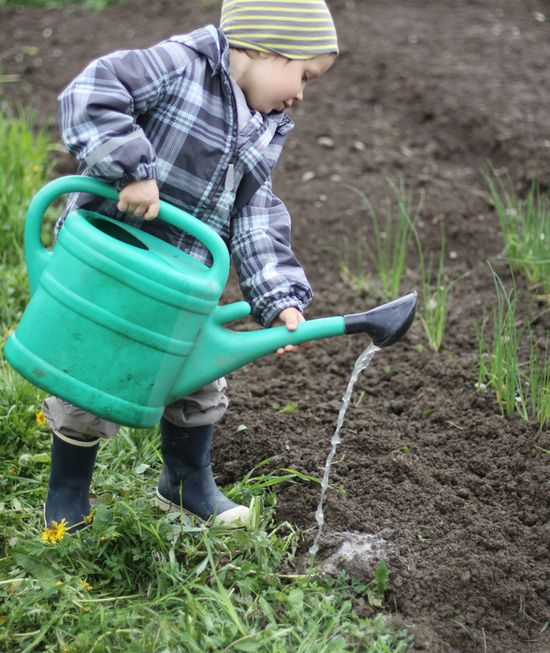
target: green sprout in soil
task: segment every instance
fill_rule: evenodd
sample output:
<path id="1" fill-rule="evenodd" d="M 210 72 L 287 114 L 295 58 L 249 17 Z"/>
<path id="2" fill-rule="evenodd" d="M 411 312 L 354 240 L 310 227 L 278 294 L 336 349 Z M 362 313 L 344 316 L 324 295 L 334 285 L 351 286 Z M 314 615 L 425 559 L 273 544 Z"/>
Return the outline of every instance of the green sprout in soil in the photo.
<path id="1" fill-rule="evenodd" d="M 447 323 L 450 291 L 453 287 L 464 275 L 449 281 L 446 274 L 445 265 L 446 254 L 443 227 L 441 227 L 441 243 L 437 267 L 434 274 L 433 258 L 431 254 L 426 265 L 426 256 L 416 228 L 414 228 L 413 233 L 417 246 L 419 275 L 421 287 L 421 301 L 418 308 L 418 315 L 424 330 L 430 348 L 436 352 L 440 351 L 442 345 Z"/>
<path id="2" fill-rule="evenodd" d="M 541 194 L 539 185 L 534 181 L 526 198 L 520 199 L 510 180 L 503 181 L 497 178 L 495 171 L 486 177 L 493 203 L 498 216 L 505 245 L 506 253 L 510 266 L 524 276 L 531 287 L 550 298 L 550 201 Z"/>
<path id="3" fill-rule="evenodd" d="M 529 326 L 521 323 L 518 319 L 517 302 L 517 290 L 515 283 L 509 292 L 497 274 L 492 270 L 497 298 L 497 303 L 490 317 L 486 317 L 478 333 L 478 389 L 491 388 L 495 393 L 498 406 L 501 414 L 509 416 L 516 412 L 526 421 L 532 419 L 537 421 L 541 429 L 550 423 L 550 351 L 547 337 L 545 344 L 540 344 L 536 336 Z M 488 330 L 491 334 L 490 343 L 487 334 Z"/>
<path id="4" fill-rule="evenodd" d="M 422 197 L 415 206 L 410 195 L 405 191 L 402 180 L 399 185 L 387 180 L 396 201 L 396 211 L 388 200 L 386 219 L 382 225 L 367 195 L 353 186 L 345 186 L 360 197 L 368 213 L 372 227 L 372 237 L 357 236 L 352 247 L 348 238 L 344 240 L 341 270 L 342 277 L 357 290 L 377 290 L 382 299 L 389 300 L 398 296 L 406 273 L 406 264 L 412 240 L 416 245 L 418 260 L 418 273 L 421 289 L 421 299 L 417 311 L 430 348 L 437 353 L 441 348 L 447 323 L 450 291 L 461 277 L 451 280 L 447 279 L 445 267 L 445 242 L 442 228 L 441 235 L 441 244 L 437 266 L 434 266 L 432 255 L 426 262 L 426 254 L 420 239 L 416 225 L 422 205 Z M 374 240 L 374 248 L 369 246 L 370 240 Z M 377 272 L 371 276 L 369 269 L 373 269 Z"/>
<path id="5" fill-rule="evenodd" d="M 342 258 L 341 273 L 344 279 L 357 289 L 375 290 L 382 299 L 387 300 L 393 299 L 399 295 L 402 282 L 405 276 L 407 257 L 416 222 L 422 206 L 422 197 L 415 206 L 413 200 L 405 190 L 403 180 L 397 185 L 389 179 L 388 183 L 393 195 L 393 200 L 388 198 L 385 210 L 385 219 L 381 220 L 366 194 L 354 186 L 344 185 L 359 197 L 365 209 L 372 231 L 367 232 L 373 236 L 354 235 L 354 241 L 351 245 L 348 238 L 344 240 L 344 250 Z M 374 274 L 370 274 L 370 269 L 374 269 Z"/>

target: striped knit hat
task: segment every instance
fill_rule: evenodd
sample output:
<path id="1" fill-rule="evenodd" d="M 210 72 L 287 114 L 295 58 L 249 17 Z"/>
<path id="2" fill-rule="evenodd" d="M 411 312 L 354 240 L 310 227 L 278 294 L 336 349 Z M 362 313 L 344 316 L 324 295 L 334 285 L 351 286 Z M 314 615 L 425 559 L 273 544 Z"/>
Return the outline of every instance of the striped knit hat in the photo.
<path id="1" fill-rule="evenodd" d="M 337 35 L 331 15 L 324 0 L 223 0 L 220 27 L 225 34 L 231 47 L 275 53 L 291 59 L 308 59 L 323 54 L 338 53 Z"/>

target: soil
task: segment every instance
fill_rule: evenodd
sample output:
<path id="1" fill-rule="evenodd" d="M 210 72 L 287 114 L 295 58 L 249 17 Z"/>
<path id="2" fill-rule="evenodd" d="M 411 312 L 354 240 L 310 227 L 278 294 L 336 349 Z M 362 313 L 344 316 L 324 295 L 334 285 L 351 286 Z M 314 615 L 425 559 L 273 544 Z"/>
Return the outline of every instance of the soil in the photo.
<path id="1" fill-rule="evenodd" d="M 406 2 L 331 0 L 342 52 L 333 70 L 308 90 L 305 102 L 293 114 L 298 122 L 274 177 L 275 188 L 293 214 L 293 243 L 317 294 L 307 318 L 361 311 L 380 302 L 375 288 L 358 292 L 342 279 L 340 270 L 344 236 L 354 244 L 362 233 L 371 247 L 374 239 L 361 201 L 344 184 L 362 189 L 381 214 L 391 192 L 385 179 L 402 180 L 415 198 L 425 194 L 419 223 L 422 241 L 437 255 L 443 225 L 447 247 L 446 269 L 450 279 L 468 273 L 453 288 L 444 346 L 438 354 L 429 350 L 418 320 L 403 340 L 378 354 L 358 381 L 333 467 L 320 557 L 331 574 L 343 567 L 359 580 L 369 580 L 376 561 L 383 556 L 391 573 L 387 603 L 397 622 L 415 633 L 413 649 L 434 652 L 542 653 L 549 651 L 549 547 L 548 456 L 550 433 L 518 417 L 502 418 L 491 394 L 476 390 L 477 368 L 476 326 L 496 301 L 488 260 L 509 283 L 497 218 L 490 205 L 483 175 L 489 161 L 500 174 L 507 172 L 521 193 L 536 177 L 547 191 L 550 177 L 550 2 L 527 0 L 410 0 Z M 272 467 L 289 467 L 320 476 L 327 455 L 340 404 L 354 361 L 367 343 L 360 335 L 322 341 L 292 356 L 266 358 L 231 375 L 232 408 L 221 425 L 213 456 L 221 483 L 233 483 L 261 461 L 273 455 Z M 41 120 L 55 133 L 55 98 L 64 85 L 92 58 L 117 48 L 146 47 L 172 34 L 217 20 L 217 3 L 174 0 L 135 0 L 92 14 L 76 6 L 60 9 L 3 8 L 0 12 L 0 68 L 15 81 L 0 84 L 4 100 L 37 106 Z M 303 554 L 314 537 L 319 486 L 301 483 L 278 488 L 278 517 L 303 527 Z M 546 305 L 533 298 L 519 278 L 523 314 L 539 314 Z M 411 255 L 404 291 L 417 286 L 416 260 Z M 74 170 L 69 157 L 59 154 L 58 174 Z M 548 312 L 535 325 L 543 338 L 550 326 Z M 225 298 L 239 298 L 234 281 Z M 296 411 L 281 411 L 296 401 Z"/>

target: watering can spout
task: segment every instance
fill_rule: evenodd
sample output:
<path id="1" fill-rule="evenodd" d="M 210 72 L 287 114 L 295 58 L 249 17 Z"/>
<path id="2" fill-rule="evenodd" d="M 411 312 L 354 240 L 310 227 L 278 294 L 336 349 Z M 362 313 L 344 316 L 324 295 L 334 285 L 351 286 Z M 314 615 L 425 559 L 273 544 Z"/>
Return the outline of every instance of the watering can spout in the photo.
<path id="1" fill-rule="evenodd" d="M 391 302 L 362 313 L 314 319 L 300 323 L 295 331 L 290 331 L 284 326 L 252 331 L 234 331 L 224 327 L 228 322 L 249 315 L 250 306 L 245 301 L 219 307 L 212 314 L 202 330 L 190 354 L 179 380 L 176 384 L 171 399 L 176 399 L 202 387 L 208 383 L 288 344 L 298 345 L 309 341 L 338 335 L 366 333 L 378 348 L 386 347 L 396 342 L 406 333 L 414 317 L 417 293 L 413 291 Z"/>
<path id="2" fill-rule="evenodd" d="M 367 333 L 378 348 L 386 347 L 396 342 L 406 333 L 414 318 L 417 299 L 417 294 L 414 290 L 405 295 L 392 301 L 365 312 L 347 315 L 343 316 L 347 334 Z"/>

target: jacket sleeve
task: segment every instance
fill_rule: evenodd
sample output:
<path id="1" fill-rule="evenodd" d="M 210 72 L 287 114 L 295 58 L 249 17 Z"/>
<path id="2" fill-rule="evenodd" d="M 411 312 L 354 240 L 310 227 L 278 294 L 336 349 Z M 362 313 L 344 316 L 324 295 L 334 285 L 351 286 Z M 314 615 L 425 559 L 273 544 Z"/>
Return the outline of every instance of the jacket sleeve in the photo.
<path id="1" fill-rule="evenodd" d="M 132 180 L 156 178 L 155 151 L 136 121 L 139 116 L 160 102 L 189 60 L 185 50 L 181 44 L 167 41 L 146 50 L 118 51 L 90 63 L 64 90 L 58 98 L 61 130 L 62 137 L 70 152 L 87 168 L 86 174 L 115 181 L 120 189 Z"/>
<path id="2" fill-rule="evenodd" d="M 243 297 L 250 303 L 253 316 L 264 326 L 270 326 L 273 321 L 284 308 L 295 307 L 303 312 L 313 297 L 312 291 L 302 268 L 291 249 L 290 238 L 291 223 L 289 214 L 282 201 L 273 194 L 271 178 L 268 178 L 246 206 L 232 219 L 231 225 L 230 250 L 237 272 Z"/>

